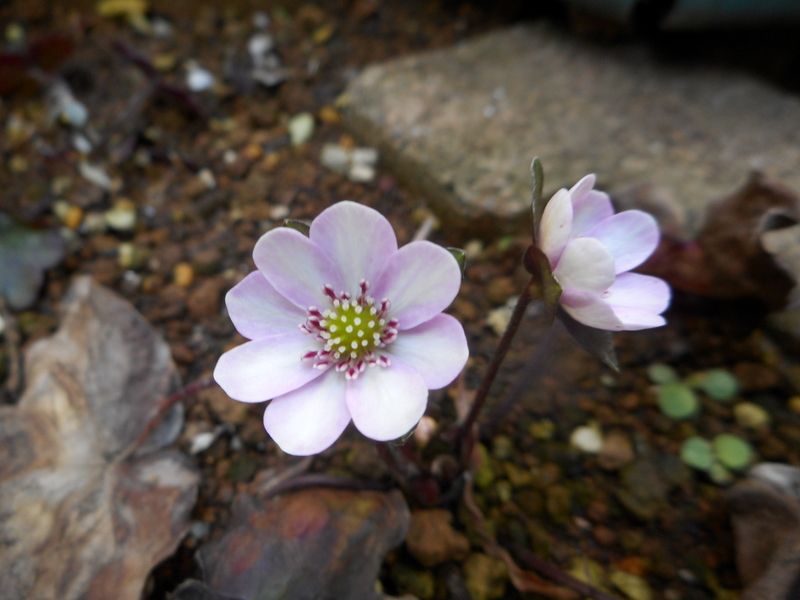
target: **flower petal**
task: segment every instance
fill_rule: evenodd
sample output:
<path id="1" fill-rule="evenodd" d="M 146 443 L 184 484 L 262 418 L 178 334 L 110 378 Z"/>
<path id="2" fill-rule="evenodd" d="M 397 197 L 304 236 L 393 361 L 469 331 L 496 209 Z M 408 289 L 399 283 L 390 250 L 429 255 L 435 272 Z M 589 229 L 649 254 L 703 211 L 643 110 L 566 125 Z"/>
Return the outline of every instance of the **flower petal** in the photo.
<path id="1" fill-rule="evenodd" d="M 623 273 L 618 276 L 613 284 L 603 296 L 604 300 L 616 310 L 623 307 L 645 311 L 654 314 L 660 314 L 669 306 L 671 295 L 670 289 L 666 282 L 656 277 L 634 273 Z"/>
<path id="2" fill-rule="evenodd" d="M 457 294 L 461 283 L 461 271 L 455 259 L 446 249 L 426 241 L 416 241 L 404 246 L 390 258 L 383 273 L 375 286 L 373 296 L 379 301 L 387 297 L 391 303 L 389 313 L 391 317 L 399 320 L 399 329 L 404 331 L 430 319 L 445 309 L 453 300 Z"/>
<path id="3" fill-rule="evenodd" d="M 343 282 L 338 268 L 318 246 L 298 231 L 285 227 L 279 227 L 268 232 L 259 239 L 254 249 L 253 256 L 256 265 L 276 291 L 304 310 L 310 306 L 322 306 L 329 301 L 322 291 L 324 284 L 331 284 L 337 291 L 342 288 Z"/>
<path id="4" fill-rule="evenodd" d="M 663 326 L 667 321 L 659 314 L 667 308 L 670 298 L 670 289 L 664 281 L 654 277 L 633 273 L 625 273 L 620 275 L 608 291 L 602 294 L 592 292 L 566 291 L 561 298 L 562 307 L 574 318 L 578 321 L 592 327 L 615 331 L 631 331 Z"/>
<path id="5" fill-rule="evenodd" d="M 650 215 L 644 212 L 636 210 L 628 210 L 612 216 L 599 223 L 585 235 L 600 240 L 614 257 L 616 273 L 621 273 L 632 269 L 644 262 L 652 253 L 659 243 L 659 230 L 656 220 Z"/>
<path id="6" fill-rule="evenodd" d="M 293 391 L 274 399 L 267 407 L 264 414 L 264 428 L 285 453 L 301 456 L 319 453 L 331 446 L 340 436 L 350 421 L 350 416 L 345 399 L 345 379 L 342 374 L 330 369 L 324 375 Z"/>
<path id="7" fill-rule="evenodd" d="M 625 307 L 612 307 L 615 313 L 622 323 L 624 331 L 634 331 L 658 327 L 665 325 L 666 321 L 663 317 L 657 314 L 644 310 Z"/>
<path id="8" fill-rule="evenodd" d="M 610 331 L 620 331 L 624 329 L 624 325 L 609 305 L 595 292 L 574 290 L 564 292 L 561 297 L 560 302 L 565 311 L 577 321 L 587 326 Z"/>
<path id="9" fill-rule="evenodd" d="M 571 240 L 564 249 L 554 275 L 564 291 L 571 290 L 602 292 L 606 291 L 615 280 L 614 261 L 610 253 L 598 239 L 584 237 Z"/>
<path id="10" fill-rule="evenodd" d="M 569 238 L 572 230 L 573 210 L 571 198 L 569 192 L 562 188 L 551 198 L 545 208 L 540 222 L 537 241 L 540 249 L 544 252 L 552 266 L 556 265 Z"/>
<path id="11" fill-rule="evenodd" d="M 573 204 L 578 201 L 584 198 L 586 194 L 592 190 L 595 184 L 596 180 L 595 174 L 591 173 L 586 175 L 575 184 L 569 191 Z"/>
<path id="12" fill-rule="evenodd" d="M 302 360 L 302 356 L 315 344 L 309 335 L 296 331 L 244 343 L 226 352 L 219 358 L 213 374 L 215 380 L 231 398 L 245 402 L 262 402 L 281 395 L 296 389 L 321 375 L 322 371 L 313 368 L 309 362 Z"/>
<path id="13" fill-rule="evenodd" d="M 466 337 L 463 328 L 457 319 L 449 315 L 439 314 L 428 321 L 413 328 L 402 332 L 388 348 L 390 354 L 399 358 L 405 364 L 416 370 L 423 378 L 428 389 L 438 389 L 447 385 L 457 377 L 466 363 L 469 353 Z"/>
<path id="14" fill-rule="evenodd" d="M 351 201 L 341 201 L 328 208 L 312 221 L 309 238 L 341 268 L 344 286 L 344 290 L 354 295 L 358 292 L 361 279 L 366 279 L 371 285 L 375 283 L 389 259 L 397 250 L 397 241 L 391 225 L 378 211 Z"/>
<path id="15" fill-rule="evenodd" d="M 592 190 L 587 193 L 577 200 L 573 196 L 573 218 L 572 237 L 584 237 L 589 230 L 602 221 L 614 215 L 614 210 L 609 197 L 606 193 L 596 190 Z"/>
<path id="16" fill-rule="evenodd" d="M 239 333 L 248 339 L 258 339 L 281 333 L 296 331 L 298 326 L 305 320 L 305 313 L 277 292 L 258 270 L 249 274 L 226 293 L 225 301 L 230 318 Z"/>
<path id="17" fill-rule="evenodd" d="M 423 378 L 416 370 L 393 358 L 391 366 L 386 368 L 378 367 L 369 368 L 356 379 L 347 383 L 346 397 L 347 405 L 354 423 L 361 433 L 374 440 L 385 441 L 399 438 L 408 432 L 417 424 L 424 413 L 427 403 L 428 391 Z"/>

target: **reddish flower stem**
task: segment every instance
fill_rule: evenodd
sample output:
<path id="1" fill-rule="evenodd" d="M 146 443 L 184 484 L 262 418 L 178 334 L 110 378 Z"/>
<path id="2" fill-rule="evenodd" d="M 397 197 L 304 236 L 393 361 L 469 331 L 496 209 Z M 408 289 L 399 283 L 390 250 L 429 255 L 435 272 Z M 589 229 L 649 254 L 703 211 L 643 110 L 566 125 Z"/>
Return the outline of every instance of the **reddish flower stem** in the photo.
<path id="1" fill-rule="evenodd" d="M 144 429 L 134 443 L 132 447 L 137 448 L 144 443 L 162 421 L 172 407 L 179 402 L 198 393 L 199 392 L 212 386 L 215 381 L 209 377 L 196 380 L 188 384 L 170 395 L 163 398 L 159 406 L 155 415 L 149 420 Z"/>
<path id="2" fill-rule="evenodd" d="M 517 301 L 508 324 L 497 346 L 478 389 L 468 414 L 458 431 L 457 440 L 457 445 L 460 449 L 462 465 L 467 466 L 475 441 L 475 435 L 472 429 L 486 402 L 488 395 L 515 336 L 520 326 L 527 307 L 532 299 L 532 288 L 536 280 L 533 275 L 523 289 Z"/>

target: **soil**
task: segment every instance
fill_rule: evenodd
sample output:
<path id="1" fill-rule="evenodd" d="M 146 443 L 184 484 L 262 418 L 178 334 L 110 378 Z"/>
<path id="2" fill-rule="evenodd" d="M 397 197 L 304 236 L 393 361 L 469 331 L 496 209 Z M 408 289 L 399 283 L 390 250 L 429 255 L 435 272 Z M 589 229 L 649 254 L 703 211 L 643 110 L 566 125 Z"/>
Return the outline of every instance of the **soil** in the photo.
<path id="1" fill-rule="evenodd" d="M 173 30 L 168 37 L 141 34 L 122 19 L 98 18 L 92 3 L 63 4 L 31 1 L 0 6 L 0 24 L 22 23 L 30 40 L 40 36 L 46 49 L 63 58 L 58 70 L 88 110 L 88 125 L 79 131 L 50 117 L 46 95 L 29 81 L 0 101 L 0 119 L 8 130 L 0 137 L 2 209 L 38 227 L 66 227 L 71 233 L 70 253 L 61 265 L 49 272 L 40 301 L 15 316 L 24 345 L 51 332 L 58 323 L 57 305 L 74 273 L 87 273 L 127 297 L 166 338 L 186 383 L 207 378 L 221 352 L 241 342 L 224 311 L 223 293 L 254 267 L 250 255 L 257 237 L 287 218 L 310 220 L 325 207 L 341 199 L 353 199 L 380 210 L 393 224 L 401 243 L 407 242 L 431 213 L 380 166 L 374 180 L 358 184 L 320 164 L 321 149 L 327 142 L 353 148 L 358 142 L 339 122 L 336 100 L 355 71 L 375 61 L 444 45 L 517 19 L 519 11 L 502 5 L 447 2 L 379 3 L 357 0 L 316 4 L 289 2 L 270 12 L 269 32 L 288 79 L 269 89 L 238 77 L 194 95 L 182 92 L 187 59 L 216 74 L 236 73 L 254 29 L 252 3 L 153 2 L 151 14 L 166 17 Z M 751 442 L 760 458 L 800 465 L 800 420 L 783 349 L 762 329 L 763 307 L 745 302 L 723 303 L 678 295 L 663 329 L 616 336 L 622 371 L 614 374 L 576 347 L 558 326 L 549 334 L 534 306 L 495 386 L 483 423 L 476 496 L 500 543 L 512 550 L 523 547 L 581 578 L 594 560 L 606 574 L 616 570 L 643 577 L 656 598 L 713 599 L 739 587 L 722 487 L 679 461 L 680 444 L 689 436 L 732 432 Z M 212 386 L 186 399 L 186 426 L 179 445 L 187 451 L 197 433 L 221 428 L 215 443 L 195 456 L 203 475 L 193 530 L 174 557 L 156 568 L 147 598 L 159 599 L 188 577 L 200 577 L 192 555 L 198 545 L 224 531 L 236 491 L 246 491 L 258 472 L 294 463 L 264 435 L 260 406 L 238 405 Z M 486 318 L 512 298 L 527 279 L 519 259 L 528 241 L 523 238 L 464 239 L 442 222 L 429 238 L 438 243 L 471 248 L 462 291 L 451 310 L 466 326 L 472 355 L 463 384 L 474 390 L 499 337 Z M 746 429 L 735 421 L 732 405 L 704 398 L 700 417 L 677 423 L 660 412 L 647 368 L 656 362 L 670 364 L 683 378 L 712 367 L 734 372 L 742 386 L 737 398 L 763 406 L 772 418 L 764 429 Z M 315 459 L 308 470 L 386 482 L 391 479 L 370 445 L 351 430 L 331 449 Z M 449 597 L 467 562 L 426 570 L 402 547 L 388 556 L 380 579 L 388 594 L 413 592 L 398 573 L 434 574 L 433 598 Z M 615 460 L 577 451 L 569 442 L 573 429 L 591 422 L 624 435 L 633 454 Z M 432 393 L 429 415 L 444 427 L 454 420 L 454 389 Z M 292 145 L 288 121 L 302 111 L 315 115 L 316 127 L 307 143 Z M 110 209 L 132 206 L 136 219 L 133 227 L 107 227 L 103 218 Z M 103 166 L 112 181 L 104 190 L 78 173 L 83 160 Z M 444 505 L 479 551 L 468 515 L 456 500 Z M 75 148 L 75 133 L 82 133 L 93 145 L 86 157 Z M 12 115 L 30 125 L 29 132 L 8 133 Z M 429 461 L 445 449 L 436 441 L 420 450 Z M 523 597 L 505 580 L 503 598 Z M 57 45 L 56 34 L 69 36 L 72 50 Z"/>

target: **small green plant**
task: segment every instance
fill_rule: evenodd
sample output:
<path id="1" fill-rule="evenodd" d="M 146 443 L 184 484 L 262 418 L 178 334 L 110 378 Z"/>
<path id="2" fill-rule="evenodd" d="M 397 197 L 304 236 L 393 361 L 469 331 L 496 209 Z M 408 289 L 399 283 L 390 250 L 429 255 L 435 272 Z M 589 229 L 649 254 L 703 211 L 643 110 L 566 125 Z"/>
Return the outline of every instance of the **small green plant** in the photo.
<path id="1" fill-rule="evenodd" d="M 693 417 L 700 413 L 701 403 L 695 392 L 698 391 L 716 401 L 727 402 L 731 400 L 739 393 L 739 382 L 732 373 L 723 369 L 713 369 L 694 373 L 682 380 L 673 368 L 663 363 L 653 363 L 647 369 L 648 377 L 656 386 L 659 407 L 664 415 L 676 420 L 681 420 Z"/>
<path id="2" fill-rule="evenodd" d="M 685 440 L 680 451 L 680 457 L 685 464 L 697 470 L 706 472 L 715 483 L 726 484 L 734 480 L 731 471 L 742 471 L 752 463 L 755 458 L 755 453 L 751 445 L 745 440 L 733 434 L 724 433 L 717 435 L 711 442 L 699 436 L 694 436 Z"/>
<path id="3" fill-rule="evenodd" d="M 731 373 L 723 369 L 714 369 L 693 374 L 687 381 L 688 384 L 693 386 L 702 391 L 711 398 L 718 401 L 726 402 L 735 397 L 739 390 L 739 386 L 737 378 Z"/>
<path id="4" fill-rule="evenodd" d="M 700 404 L 695 394 L 691 388 L 680 382 L 671 382 L 660 385 L 658 389 L 658 400 L 659 406 L 662 412 L 669 417 L 676 420 L 680 420 L 690 418 L 694 416 L 699 412 Z"/>

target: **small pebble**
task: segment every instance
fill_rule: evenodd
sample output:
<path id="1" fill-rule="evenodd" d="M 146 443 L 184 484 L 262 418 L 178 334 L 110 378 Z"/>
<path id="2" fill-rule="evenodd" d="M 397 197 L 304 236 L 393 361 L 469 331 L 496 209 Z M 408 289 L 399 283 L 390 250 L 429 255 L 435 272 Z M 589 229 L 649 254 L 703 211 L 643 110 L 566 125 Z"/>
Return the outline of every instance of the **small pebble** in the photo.
<path id="1" fill-rule="evenodd" d="M 587 425 L 576 428 L 572 433 L 570 437 L 570 444 L 574 447 L 583 452 L 595 454 L 599 452 L 603 446 L 603 438 L 599 428 L 595 425 Z"/>
<path id="2" fill-rule="evenodd" d="M 135 205 L 129 200 L 125 199 L 121 199 L 116 202 L 112 208 L 105 213 L 105 221 L 108 227 L 120 232 L 127 232 L 131 231 L 135 228 L 137 220 L 136 209 Z"/>
<path id="3" fill-rule="evenodd" d="M 760 429 L 769 425 L 770 421 L 770 415 L 766 410 L 757 404 L 750 402 L 742 402 L 735 405 L 733 409 L 735 419 L 740 426 L 752 429 Z"/>
<path id="4" fill-rule="evenodd" d="M 181 287 L 185 288 L 190 286 L 194 279 L 194 269 L 189 263 L 181 262 L 176 264 L 173 270 L 173 279 L 175 284 Z"/>
<path id="5" fill-rule="evenodd" d="M 214 84 L 215 80 L 213 74 L 209 71 L 201 67 L 195 63 L 192 62 L 187 65 L 186 83 L 190 90 L 196 92 L 204 91 L 210 89 Z"/>
<path id="6" fill-rule="evenodd" d="M 309 113 L 300 113 L 289 120 L 288 127 L 292 145 L 297 146 L 304 144 L 312 137 L 314 130 L 314 117 Z"/>
<path id="7" fill-rule="evenodd" d="M 497 335 L 502 335 L 505 331 L 510 321 L 513 312 L 513 308 L 510 301 L 507 305 L 491 310 L 487 316 L 486 321 L 487 323 Z M 512 300 L 516 300 L 513 297 Z"/>

